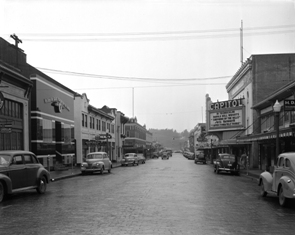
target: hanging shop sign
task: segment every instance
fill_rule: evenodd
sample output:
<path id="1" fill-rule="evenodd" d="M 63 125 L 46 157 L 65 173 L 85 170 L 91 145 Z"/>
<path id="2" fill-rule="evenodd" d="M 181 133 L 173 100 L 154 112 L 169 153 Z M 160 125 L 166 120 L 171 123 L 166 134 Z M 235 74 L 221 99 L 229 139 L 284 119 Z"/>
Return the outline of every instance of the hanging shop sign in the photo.
<path id="1" fill-rule="evenodd" d="M 284 111 L 295 111 L 295 101 L 294 99 L 292 100 L 284 100 Z"/>
<path id="2" fill-rule="evenodd" d="M 0 93 L 0 110 L 4 107 L 5 99 L 1 91 Z"/>
<path id="3" fill-rule="evenodd" d="M 243 102 L 242 102 L 244 98 L 239 98 L 241 99 L 236 99 L 224 101 L 219 102 L 211 103 L 211 110 L 215 110 L 219 109 L 230 108 L 236 107 L 243 106 Z"/>

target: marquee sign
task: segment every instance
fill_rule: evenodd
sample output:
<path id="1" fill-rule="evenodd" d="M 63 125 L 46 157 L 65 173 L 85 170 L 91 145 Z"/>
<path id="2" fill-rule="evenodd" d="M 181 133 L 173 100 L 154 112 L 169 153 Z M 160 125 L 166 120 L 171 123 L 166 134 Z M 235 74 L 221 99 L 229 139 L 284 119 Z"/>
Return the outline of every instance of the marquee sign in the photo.
<path id="1" fill-rule="evenodd" d="M 219 102 L 211 103 L 211 110 L 222 109 L 227 108 L 231 108 L 236 107 L 243 106 L 243 102 L 242 102 L 244 98 L 239 98 L 241 99 L 237 99 L 224 101 Z"/>
<path id="2" fill-rule="evenodd" d="M 209 129 L 211 130 L 215 130 L 213 129 L 219 130 L 224 129 L 222 130 L 235 129 L 239 129 L 244 128 L 244 108 L 238 108 L 240 107 L 236 108 L 219 110 L 217 113 L 215 110 L 209 112 Z"/>

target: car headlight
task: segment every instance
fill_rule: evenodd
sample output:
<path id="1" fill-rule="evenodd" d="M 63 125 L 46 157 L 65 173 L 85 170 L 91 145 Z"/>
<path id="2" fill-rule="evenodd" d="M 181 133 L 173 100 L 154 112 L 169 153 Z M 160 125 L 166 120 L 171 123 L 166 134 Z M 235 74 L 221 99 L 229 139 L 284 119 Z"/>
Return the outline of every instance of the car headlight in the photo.
<path id="1" fill-rule="evenodd" d="M 89 165 L 87 163 L 83 162 L 81 165 L 81 167 L 87 167 Z"/>

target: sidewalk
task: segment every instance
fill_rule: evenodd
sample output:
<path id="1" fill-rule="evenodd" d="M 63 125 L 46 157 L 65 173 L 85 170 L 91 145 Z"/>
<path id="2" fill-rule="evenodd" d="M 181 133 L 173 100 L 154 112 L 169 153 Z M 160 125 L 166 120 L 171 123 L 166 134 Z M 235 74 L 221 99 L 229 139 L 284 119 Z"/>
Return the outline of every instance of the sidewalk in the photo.
<path id="1" fill-rule="evenodd" d="M 72 168 L 67 169 L 69 170 L 54 171 L 50 171 L 50 175 L 51 179 L 52 182 L 57 181 L 63 179 L 69 178 L 81 175 L 81 172 L 80 167 L 75 166 Z M 121 163 L 115 162 L 117 163 L 112 163 L 112 167 L 114 168 L 122 166 L 121 165 Z"/>
<path id="2" fill-rule="evenodd" d="M 248 172 L 246 169 L 242 169 L 240 172 L 241 175 L 252 178 L 252 179 L 256 179 L 258 180 L 260 175 L 263 171 L 264 170 L 256 169 L 248 169 Z"/>

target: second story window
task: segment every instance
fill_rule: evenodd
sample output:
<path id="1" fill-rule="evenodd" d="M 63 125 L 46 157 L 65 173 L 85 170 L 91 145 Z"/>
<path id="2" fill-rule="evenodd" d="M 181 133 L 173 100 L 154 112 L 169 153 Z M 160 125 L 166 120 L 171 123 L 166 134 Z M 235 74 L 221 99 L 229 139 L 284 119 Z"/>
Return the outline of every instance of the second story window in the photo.
<path id="1" fill-rule="evenodd" d="M 87 127 L 87 115 L 85 115 L 85 121 L 84 119 L 85 123 L 85 127 Z"/>
<path id="2" fill-rule="evenodd" d="M 104 131 L 106 131 L 106 122 L 104 121 L 102 121 L 102 131 L 106 132 Z"/>

